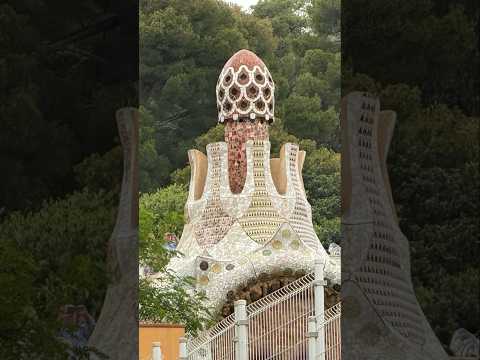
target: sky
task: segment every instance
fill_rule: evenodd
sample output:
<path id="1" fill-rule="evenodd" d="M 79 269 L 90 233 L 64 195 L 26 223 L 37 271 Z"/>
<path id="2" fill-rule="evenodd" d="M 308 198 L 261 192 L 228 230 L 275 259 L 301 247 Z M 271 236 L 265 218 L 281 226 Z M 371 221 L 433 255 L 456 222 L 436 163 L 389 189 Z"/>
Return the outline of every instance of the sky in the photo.
<path id="1" fill-rule="evenodd" d="M 257 0 L 227 0 L 227 2 L 231 2 L 237 4 L 241 6 L 246 10 L 250 8 L 249 7 L 257 3 L 259 1 Z"/>

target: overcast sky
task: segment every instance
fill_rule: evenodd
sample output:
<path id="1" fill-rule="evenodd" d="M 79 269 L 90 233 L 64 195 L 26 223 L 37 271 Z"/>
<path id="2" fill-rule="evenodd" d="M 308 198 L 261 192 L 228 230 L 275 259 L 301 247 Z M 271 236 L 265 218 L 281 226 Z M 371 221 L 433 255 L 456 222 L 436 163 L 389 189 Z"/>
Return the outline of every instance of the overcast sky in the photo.
<path id="1" fill-rule="evenodd" d="M 227 0 L 227 2 L 231 2 L 237 4 L 241 6 L 246 10 L 250 8 L 249 7 L 257 3 L 259 1 L 257 0 Z"/>

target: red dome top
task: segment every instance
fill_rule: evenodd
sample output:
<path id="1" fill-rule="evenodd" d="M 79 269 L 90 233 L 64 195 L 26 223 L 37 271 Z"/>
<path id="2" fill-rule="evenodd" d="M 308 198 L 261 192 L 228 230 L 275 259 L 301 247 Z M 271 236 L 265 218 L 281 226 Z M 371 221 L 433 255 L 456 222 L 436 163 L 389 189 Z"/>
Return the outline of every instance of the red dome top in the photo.
<path id="1" fill-rule="evenodd" d="M 268 69 L 262 60 L 254 53 L 246 49 L 242 49 L 234 54 L 226 63 L 221 72 L 218 80 L 216 88 L 218 115 L 219 122 L 223 123 L 227 120 L 231 119 L 235 121 L 239 120 L 248 119 L 253 120 L 259 117 L 264 119 L 270 123 L 274 121 L 274 93 L 275 87 L 272 78 Z"/>
<path id="2" fill-rule="evenodd" d="M 248 69 L 253 70 L 255 64 L 263 69 L 267 67 L 262 60 L 254 53 L 246 49 L 242 49 L 235 53 L 226 63 L 224 69 L 229 67 L 233 67 L 235 71 L 239 71 L 238 70 L 242 64 L 248 67 Z"/>

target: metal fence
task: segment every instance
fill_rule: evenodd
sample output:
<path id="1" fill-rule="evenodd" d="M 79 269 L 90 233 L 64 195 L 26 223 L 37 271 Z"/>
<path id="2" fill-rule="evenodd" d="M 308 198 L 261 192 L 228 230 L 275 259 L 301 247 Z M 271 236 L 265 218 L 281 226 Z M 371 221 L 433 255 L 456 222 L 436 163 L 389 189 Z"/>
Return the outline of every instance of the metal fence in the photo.
<path id="1" fill-rule="evenodd" d="M 323 327 L 325 335 L 325 352 L 322 358 L 322 354 L 317 354 L 317 359 L 334 360 L 341 360 L 341 333 L 340 329 L 341 319 L 340 320 L 341 312 L 341 303 L 339 303 L 325 311 L 324 319 L 324 323 L 318 326 Z"/>
<path id="2" fill-rule="evenodd" d="M 187 342 L 186 349 L 188 356 L 188 360 L 235 360 L 234 344 L 235 338 L 235 314 L 231 314 L 213 327 L 200 335 L 200 336 Z M 181 351 L 186 352 L 181 349 Z"/>
<path id="3" fill-rule="evenodd" d="M 340 303 L 324 311 L 324 295 L 323 264 L 318 263 L 315 273 L 309 274 L 247 306 L 244 300 L 235 301 L 235 312 L 204 333 L 194 339 L 182 339 L 180 345 L 180 360 L 337 360 L 341 360 L 340 341 L 340 321 L 341 307 Z"/>
<path id="4" fill-rule="evenodd" d="M 308 318 L 314 314 L 314 295 L 313 286 L 314 274 L 309 274 L 250 305 L 247 308 L 249 330 L 248 345 L 249 360 L 285 359 L 294 360 L 308 360 L 308 351 L 306 334 L 308 330 Z"/>

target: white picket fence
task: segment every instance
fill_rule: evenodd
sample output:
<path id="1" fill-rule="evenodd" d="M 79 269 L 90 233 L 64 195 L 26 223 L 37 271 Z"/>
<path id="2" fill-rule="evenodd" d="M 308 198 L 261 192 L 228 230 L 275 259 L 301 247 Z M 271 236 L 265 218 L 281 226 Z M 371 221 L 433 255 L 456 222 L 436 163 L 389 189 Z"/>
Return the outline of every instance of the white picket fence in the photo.
<path id="1" fill-rule="evenodd" d="M 324 311 L 324 289 L 323 264 L 319 262 L 315 268 L 315 272 L 307 275 L 263 298 L 247 306 L 244 300 L 235 301 L 235 312 L 193 340 L 182 338 L 180 342 L 180 360 L 341 360 L 340 341 L 340 326 L 341 304 L 339 303 Z"/>

